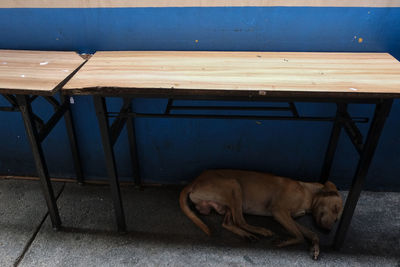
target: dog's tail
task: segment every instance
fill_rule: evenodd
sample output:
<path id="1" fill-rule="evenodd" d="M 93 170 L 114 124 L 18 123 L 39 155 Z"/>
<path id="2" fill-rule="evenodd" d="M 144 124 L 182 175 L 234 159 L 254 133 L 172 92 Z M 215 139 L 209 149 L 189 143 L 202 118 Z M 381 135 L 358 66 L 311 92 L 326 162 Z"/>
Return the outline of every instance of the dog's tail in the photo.
<path id="1" fill-rule="evenodd" d="M 193 211 L 189 208 L 187 200 L 189 194 L 192 188 L 192 184 L 189 184 L 181 191 L 179 200 L 181 209 L 185 215 L 189 217 L 198 227 L 208 235 L 209 235 L 210 237 L 211 233 L 209 229 L 196 215 Z"/>

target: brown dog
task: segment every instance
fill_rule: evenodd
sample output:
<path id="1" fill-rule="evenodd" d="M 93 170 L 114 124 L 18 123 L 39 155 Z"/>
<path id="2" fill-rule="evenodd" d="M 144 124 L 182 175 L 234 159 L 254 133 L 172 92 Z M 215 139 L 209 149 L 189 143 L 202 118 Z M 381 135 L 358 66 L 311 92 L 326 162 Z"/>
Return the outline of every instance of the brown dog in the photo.
<path id="1" fill-rule="evenodd" d="M 294 238 L 278 243 L 279 247 L 300 243 L 304 241 L 304 237 L 311 241 L 313 258 L 317 260 L 319 253 L 319 238 L 317 234 L 297 223 L 293 218 L 301 216 L 307 213 L 312 213 L 315 221 L 320 227 L 330 230 L 335 222 L 339 219 L 342 211 L 342 200 L 335 185 L 329 181 L 324 184 L 301 182 L 269 174 L 249 171 L 233 170 L 208 170 L 203 173 L 183 189 L 180 195 L 180 206 L 183 212 L 199 227 L 209 236 L 211 231 L 195 214 L 188 206 L 187 198 L 189 197 L 201 214 L 209 214 L 212 209 L 224 216 L 223 227 L 244 238 L 257 239 L 253 234 L 259 234 L 267 237 L 274 235 L 271 231 L 264 228 L 250 225 L 244 220 L 243 213 L 266 216 L 273 216 Z"/>

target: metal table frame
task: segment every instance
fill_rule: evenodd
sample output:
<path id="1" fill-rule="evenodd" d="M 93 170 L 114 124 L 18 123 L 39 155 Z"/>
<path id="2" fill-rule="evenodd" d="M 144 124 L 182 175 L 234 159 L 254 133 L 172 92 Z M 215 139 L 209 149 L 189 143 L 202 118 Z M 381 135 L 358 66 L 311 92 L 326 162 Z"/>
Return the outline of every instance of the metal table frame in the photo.
<path id="1" fill-rule="evenodd" d="M 33 112 L 32 107 L 32 102 L 39 97 L 39 95 L 19 94 L 1 94 L 11 105 L 0 107 L 0 111 L 13 112 L 20 112 L 23 119 L 27 137 L 30 143 L 37 172 L 41 183 L 41 187 L 49 212 L 53 228 L 57 231 L 61 226 L 61 221 L 58 210 L 54 193 L 50 179 L 42 147 L 42 143 L 62 117 L 64 116 L 72 154 L 77 181 L 79 183 L 83 183 L 83 174 L 78 146 L 74 127 L 72 114 L 70 108 L 69 98 L 64 96 L 60 92 L 60 98 L 61 102 L 57 100 L 54 96 L 42 96 L 47 102 L 53 106 L 54 112 L 48 121 L 44 122 L 40 117 Z"/>
<path id="2" fill-rule="evenodd" d="M 126 231 L 126 225 L 113 147 L 121 131 L 126 123 L 128 133 L 133 172 L 136 185 L 141 186 L 140 172 L 136 144 L 134 119 L 140 117 L 150 118 L 154 117 L 177 118 L 200 118 L 281 120 L 325 121 L 334 123 L 332 129 L 323 164 L 319 182 L 323 183 L 328 180 L 331 170 L 333 161 L 342 127 L 349 137 L 360 156 L 343 212 L 333 243 L 334 249 L 339 249 L 344 241 L 371 162 L 387 117 L 390 112 L 394 96 L 375 94 L 370 94 L 364 98 L 356 97 L 350 94 L 337 95 L 333 97 L 324 97 L 312 92 L 305 94 L 298 95 L 288 92 L 286 97 L 282 92 L 278 98 L 270 95 L 253 95 L 233 97 L 229 96 L 190 95 L 182 96 L 170 94 L 164 97 L 169 99 L 166 109 L 163 114 L 141 113 L 134 112 L 132 106 L 132 98 L 137 97 L 161 97 L 163 96 L 137 94 L 121 95 L 99 90 L 93 97 L 94 104 L 101 134 L 102 141 L 117 223 L 118 231 Z M 283 102 L 288 103 L 288 107 L 227 107 L 205 106 L 201 107 L 187 106 L 174 106 L 172 102 L 176 99 L 198 100 L 200 99 L 207 100 Z M 276 110 L 289 112 L 290 116 L 265 116 L 223 115 L 175 114 L 170 112 L 177 109 L 182 110 L 239 110 L 272 111 Z M 336 103 L 337 109 L 335 116 L 331 117 L 309 117 L 301 116 L 296 108 L 295 102 Z M 375 111 L 365 141 L 356 123 L 367 123 L 369 118 L 357 118 L 351 117 L 347 110 L 347 105 L 352 103 L 367 104 L 375 104 Z M 117 112 L 108 112 L 105 97 L 120 97 L 124 99 L 121 109 Z M 116 117 L 110 126 L 109 117 Z"/>

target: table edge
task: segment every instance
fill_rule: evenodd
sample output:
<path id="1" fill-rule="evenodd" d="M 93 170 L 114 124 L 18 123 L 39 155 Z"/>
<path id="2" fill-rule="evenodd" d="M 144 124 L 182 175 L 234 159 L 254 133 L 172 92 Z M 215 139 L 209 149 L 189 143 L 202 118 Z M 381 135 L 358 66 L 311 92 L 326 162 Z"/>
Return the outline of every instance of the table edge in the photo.
<path id="1" fill-rule="evenodd" d="M 61 93 L 65 95 L 91 95 L 114 96 L 135 96 L 149 98 L 153 97 L 156 98 L 191 97 L 192 99 L 199 98 L 213 98 L 218 99 L 230 97 L 252 99 L 281 98 L 339 98 L 344 99 L 348 98 L 357 99 L 381 99 L 400 98 L 400 93 L 394 93 L 358 92 L 334 92 L 308 91 L 292 91 L 250 90 L 204 89 L 160 88 L 140 88 L 118 87 L 89 87 L 85 88 L 74 88 L 62 89 Z"/>

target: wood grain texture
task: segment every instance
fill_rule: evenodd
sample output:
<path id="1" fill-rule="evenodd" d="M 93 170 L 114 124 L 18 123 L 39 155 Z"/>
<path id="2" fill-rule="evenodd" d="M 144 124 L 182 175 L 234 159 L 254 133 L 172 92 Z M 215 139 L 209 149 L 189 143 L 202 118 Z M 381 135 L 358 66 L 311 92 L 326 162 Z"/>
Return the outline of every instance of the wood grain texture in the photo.
<path id="1" fill-rule="evenodd" d="M 37 51 L 17 50 L 0 50 L 0 93 L 17 94 L 38 94 L 51 95 L 58 89 L 57 86 L 76 70 L 84 61 L 76 52 Z"/>
<path id="2" fill-rule="evenodd" d="M 173 95 L 197 94 L 208 95 L 225 94 L 242 96 L 249 92 L 259 95 L 270 95 L 278 92 L 284 95 L 288 93 L 295 94 L 341 95 L 346 94 L 354 96 L 362 96 L 380 94 L 400 95 L 400 63 L 390 55 L 385 53 L 316 53 L 294 52 L 155 52 L 142 52 L 121 51 L 117 52 L 97 52 L 84 66 L 65 86 L 63 92 L 70 94 L 150 94 Z"/>
<path id="3" fill-rule="evenodd" d="M 65 1 L 43 0 L 0 0 L 0 8 L 98 8 L 121 7 L 237 7 L 256 6 L 260 7 L 279 6 L 285 6 L 292 7 L 296 6 L 327 7 L 400 7 L 400 0 L 129 0 L 73 0 Z"/>

